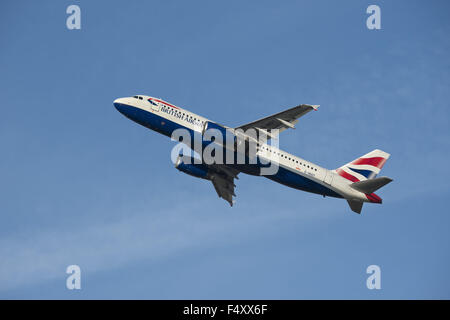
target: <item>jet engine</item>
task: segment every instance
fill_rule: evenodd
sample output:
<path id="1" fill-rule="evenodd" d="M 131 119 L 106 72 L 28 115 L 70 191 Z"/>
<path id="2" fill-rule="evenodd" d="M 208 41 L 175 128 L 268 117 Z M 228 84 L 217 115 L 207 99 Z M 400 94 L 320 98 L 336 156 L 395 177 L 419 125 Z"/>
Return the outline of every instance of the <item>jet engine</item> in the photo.
<path id="1" fill-rule="evenodd" d="M 207 166 L 204 164 L 200 164 L 194 163 L 194 158 L 192 157 L 179 155 L 175 163 L 175 167 L 182 172 L 198 178 L 207 179 L 205 180 L 210 180 L 209 170 Z"/>

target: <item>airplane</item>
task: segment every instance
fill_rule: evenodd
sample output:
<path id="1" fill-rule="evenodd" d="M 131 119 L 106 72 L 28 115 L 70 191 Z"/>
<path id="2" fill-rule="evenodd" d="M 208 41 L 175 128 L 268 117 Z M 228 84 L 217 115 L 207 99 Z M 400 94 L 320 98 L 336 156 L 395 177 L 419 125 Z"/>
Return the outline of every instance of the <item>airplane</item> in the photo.
<path id="1" fill-rule="evenodd" d="M 175 167 L 179 170 L 192 176 L 211 181 L 219 197 L 225 200 L 233 207 L 235 194 L 235 182 L 239 173 L 243 173 L 256 176 L 263 176 L 274 181 L 292 188 L 329 197 L 342 198 L 347 200 L 351 210 L 360 215 L 364 202 L 382 204 L 382 199 L 374 192 L 392 181 L 389 177 L 377 177 L 390 155 L 390 154 L 378 149 L 372 151 L 336 169 L 330 170 L 279 149 L 258 139 L 255 152 L 250 155 L 248 147 L 243 148 L 246 159 L 253 158 L 258 161 L 251 163 L 208 163 L 196 161 L 193 157 L 180 154 L 176 160 Z M 145 127 L 172 138 L 173 133 L 178 129 L 183 129 L 193 135 L 204 136 L 207 128 L 216 129 L 225 134 L 231 134 L 236 140 L 237 136 L 243 137 L 244 141 L 254 141 L 255 137 L 244 133 L 252 130 L 269 140 L 274 137 L 270 133 L 273 129 L 281 132 L 287 129 L 294 128 L 299 118 L 313 110 L 318 110 L 318 105 L 302 104 L 267 117 L 233 128 L 222 125 L 174 105 L 159 98 L 143 95 L 136 95 L 115 99 L 113 104 L 120 113 L 131 120 Z M 261 173 L 267 165 L 267 161 L 275 163 L 277 167 L 275 174 L 265 175 Z M 215 141 L 211 139 L 200 144 L 203 149 Z M 235 157 L 239 152 L 235 143 L 233 151 Z M 267 160 L 265 165 L 262 160 Z"/>

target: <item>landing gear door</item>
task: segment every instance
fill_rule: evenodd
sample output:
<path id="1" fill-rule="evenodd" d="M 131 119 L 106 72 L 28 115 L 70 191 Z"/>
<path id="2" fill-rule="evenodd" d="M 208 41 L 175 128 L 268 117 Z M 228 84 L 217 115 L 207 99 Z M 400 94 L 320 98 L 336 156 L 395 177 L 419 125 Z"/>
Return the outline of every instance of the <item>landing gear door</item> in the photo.
<path id="1" fill-rule="evenodd" d="M 323 180 L 326 184 L 331 185 L 333 181 L 333 175 L 334 175 L 332 171 L 328 170 L 327 170 L 325 174 L 324 180 Z"/>

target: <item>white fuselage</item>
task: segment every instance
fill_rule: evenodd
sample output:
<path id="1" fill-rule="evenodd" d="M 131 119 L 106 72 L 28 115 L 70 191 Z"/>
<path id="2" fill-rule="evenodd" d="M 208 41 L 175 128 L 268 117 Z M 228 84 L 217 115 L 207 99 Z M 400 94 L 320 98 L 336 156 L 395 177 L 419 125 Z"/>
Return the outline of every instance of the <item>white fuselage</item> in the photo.
<path id="1" fill-rule="evenodd" d="M 201 116 L 166 102 L 160 99 L 142 95 L 140 96 L 121 98 L 115 100 L 114 104 L 119 111 L 129 118 L 149 128 L 169 136 L 173 129 L 180 128 L 184 128 L 196 132 L 201 133 L 205 122 L 210 120 Z M 370 202 L 364 193 L 358 191 L 350 187 L 351 182 L 337 174 L 335 170 L 329 170 L 306 160 L 286 152 L 263 142 L 257 150 L 257 156 L 265 160 L 269 160 L 278 164 L 281 169 L 289 171 L 289 175 L 294 174 L 311 182 L 311 185 L 319 185 L 342 198 Z M 296 187 L 291 185 L 290 179 L 284 180 L 283 176 L 276 177 L 266 176 L 268 178 L 289 186 Z M 322 193 L 315 190 L 308 190 L 308 185 L 306 182 L 305 187 L 298 188 L 300 189 L 316 193 Z M 324 192 L 323 195 L 330 195 Z"/>

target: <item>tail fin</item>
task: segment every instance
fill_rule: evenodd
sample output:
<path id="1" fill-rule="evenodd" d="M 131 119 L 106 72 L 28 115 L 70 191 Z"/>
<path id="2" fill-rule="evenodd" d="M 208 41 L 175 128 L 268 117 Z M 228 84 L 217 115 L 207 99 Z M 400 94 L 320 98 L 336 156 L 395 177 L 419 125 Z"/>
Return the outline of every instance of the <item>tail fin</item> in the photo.
<path id="1" fill-rule="evenodd" d="M 391 155 L 381 150 L 376 149 L 349 163 L 337 169 L 336 168 L 336 173 L 352 182 L 351 187 L 356 190 L 365 193 L 368 200 L 368 202 L 377 203 L 381 203 L 382 199 L 374 193 L 377 190 L 392 181 L 392 178 L 384 177 L 375 178 L 380 172 L 385 163 Z M 360 200 L 347 199 L 348 203 L 352 211 L 357 213 L 361 213 L 363 202 Z"/>
<path id="2" fill-rule="evenodd" d="M 391 155 L 387 153 L 378 149 L 376 149 L 351 162 L 344 165 L 337 169 L 336 170 L 337 174 L 353 182 L 366 181 L 364 180 L 373 179 L 378 175 L 381 170 L 383 166 L 390 156 Z"/>

